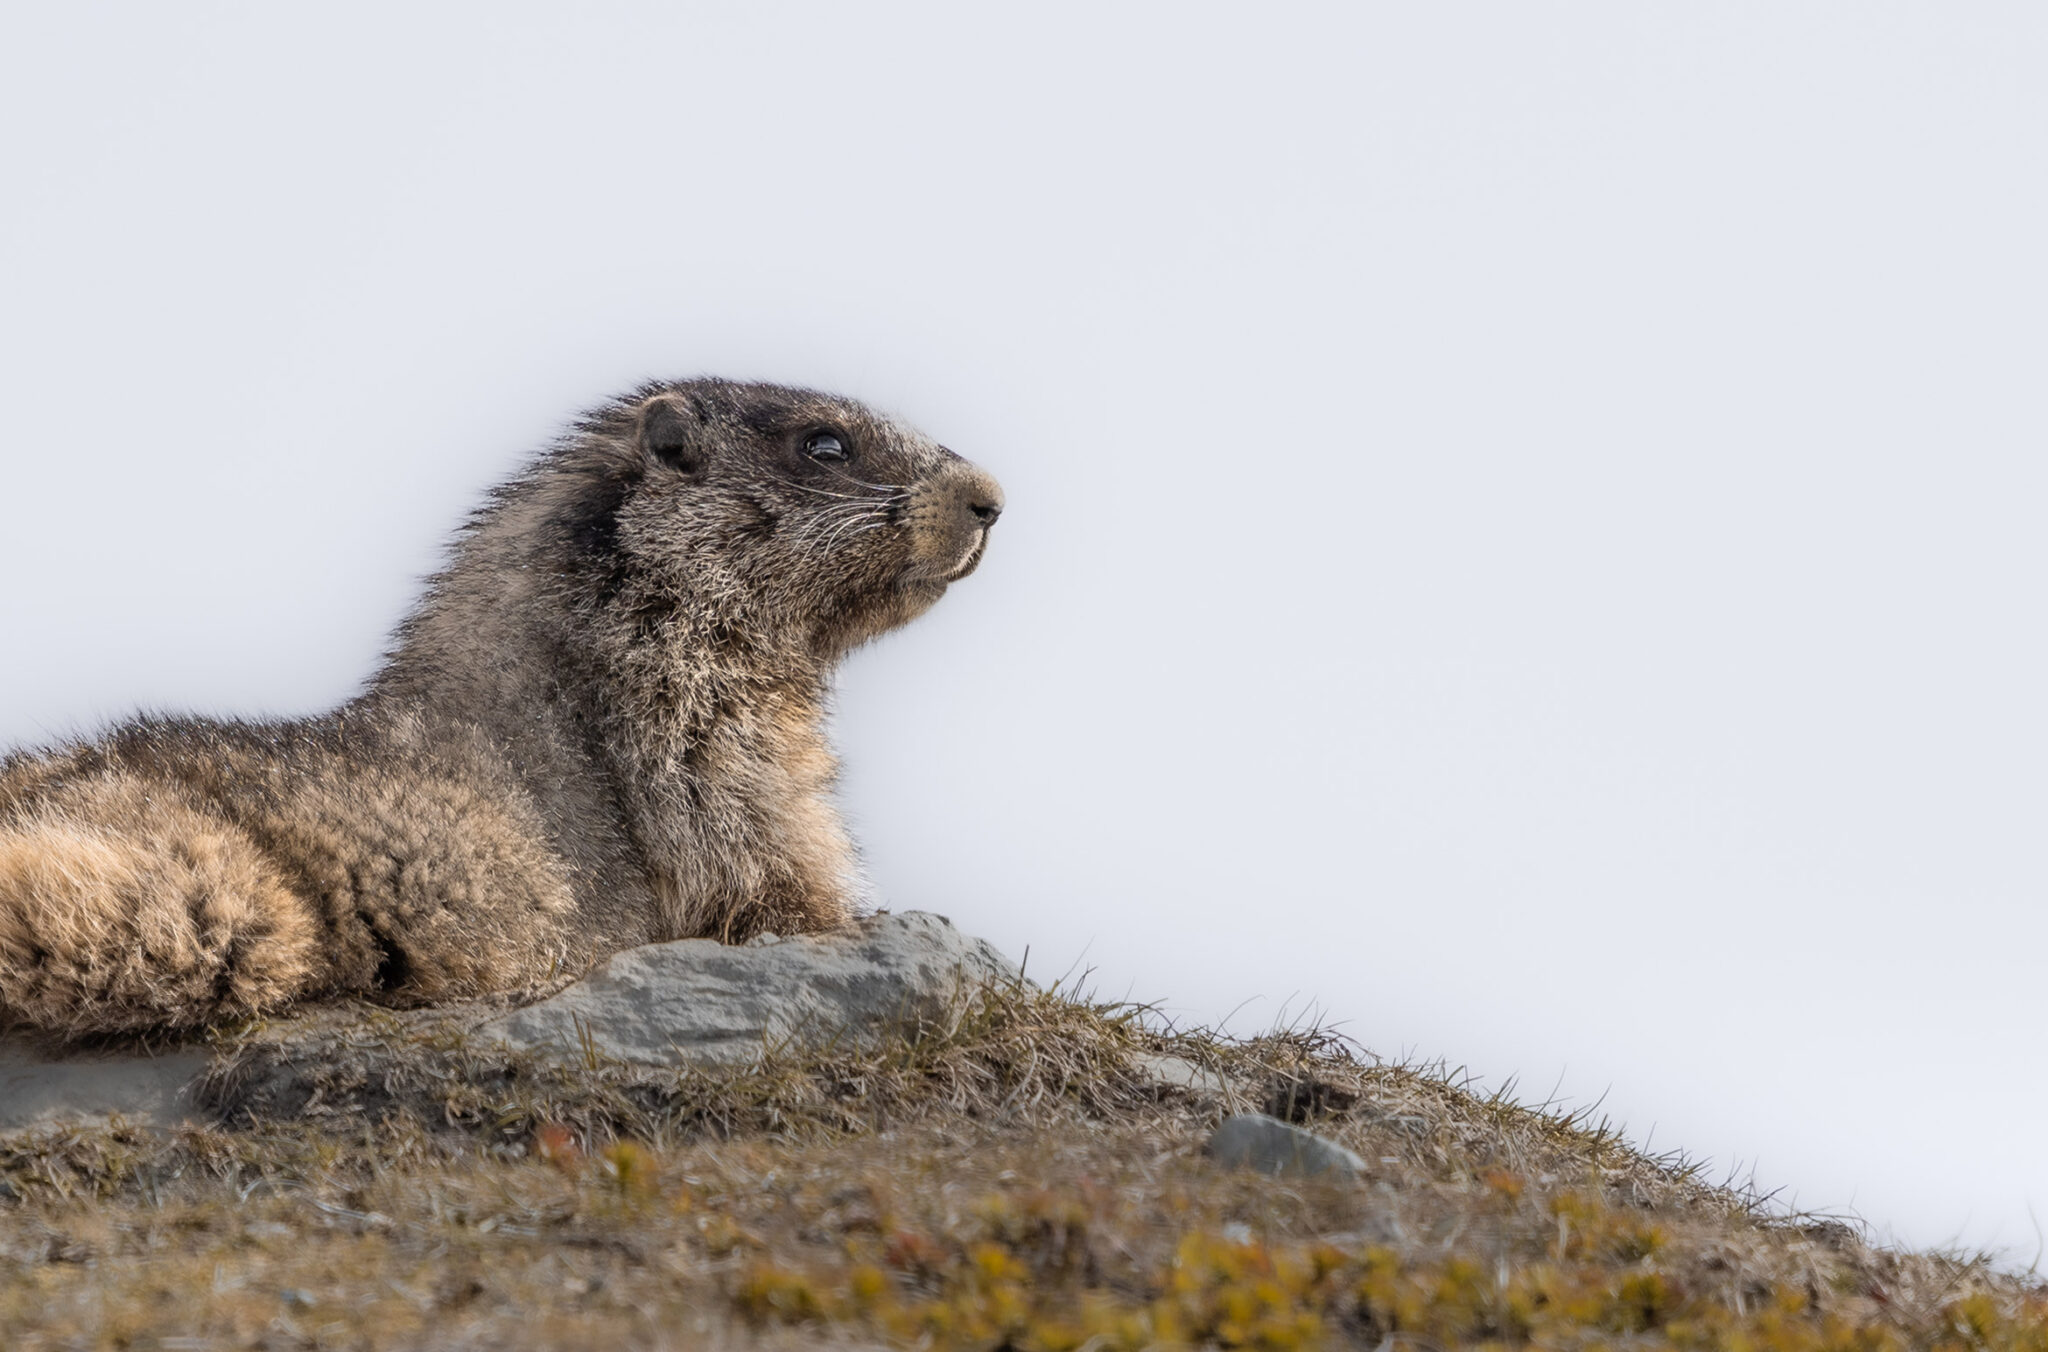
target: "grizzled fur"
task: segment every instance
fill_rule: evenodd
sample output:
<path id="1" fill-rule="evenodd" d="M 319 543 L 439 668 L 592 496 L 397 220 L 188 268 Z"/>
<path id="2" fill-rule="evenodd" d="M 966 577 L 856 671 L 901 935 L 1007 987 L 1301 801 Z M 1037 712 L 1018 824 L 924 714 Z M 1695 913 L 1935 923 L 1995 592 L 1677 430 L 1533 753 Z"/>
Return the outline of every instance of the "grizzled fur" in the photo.
<path id="1" fill-rule="evenodd" d="M 647 387 L 600 410 L 493 496 L 468 524 L 368 690 L 335 713 L 298 722 L 139 719 L 93 741 L 0 763 L 0 1022 L 72 1034 L 189 1027 L 344 991 L 417 1001 L 520 987 L 642 941 L 827 929 L 849 917 L 857 882 L 850 844 L 828 798 L 836 766 L 820 725 L 828 675 L 849 649 L 917 616 L 978 563 L 1002 499 L 994 480 L 941 446 L 850 401 L 798 390 L 706 380 Z"/>

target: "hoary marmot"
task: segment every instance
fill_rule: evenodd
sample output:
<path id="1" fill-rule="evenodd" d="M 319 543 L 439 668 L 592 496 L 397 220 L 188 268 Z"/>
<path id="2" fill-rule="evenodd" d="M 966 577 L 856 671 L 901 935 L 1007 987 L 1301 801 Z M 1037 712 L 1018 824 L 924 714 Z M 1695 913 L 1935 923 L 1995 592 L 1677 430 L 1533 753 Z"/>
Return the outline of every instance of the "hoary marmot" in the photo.
<path id="1" fill-rule="evenodd" d="M 917 616 L 978 564 L 1004 499 L 994 478 L 926 437 L 848 400 L 801 390 L 709 379 L 647 386 L 592 413 L 474 513 L 366 691 L 330 715 L 277 723 L 145 718 L 93 739 L 0 763 L 0 1023 L 69 1035 L 190 1028 L 342 992 L 420 1001 L 519 988 L 626 946 L 665 939 L 820 931 L 850 918 L 857 882 L 850 844 L 829 798 L 836 767 L 821 726 L 828 675 L 850 649 Z"/>

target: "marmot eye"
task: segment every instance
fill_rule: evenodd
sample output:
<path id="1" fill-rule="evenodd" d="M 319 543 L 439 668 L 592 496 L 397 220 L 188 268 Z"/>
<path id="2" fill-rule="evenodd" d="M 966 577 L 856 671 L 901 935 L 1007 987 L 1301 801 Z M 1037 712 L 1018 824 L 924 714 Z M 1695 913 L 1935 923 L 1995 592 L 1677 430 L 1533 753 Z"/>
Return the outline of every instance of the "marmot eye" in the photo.
<path id="1" fill-rule="evenodd" d="M 820 432 L 808 436 L 803 444 L 804 453 L 815 460 L 826 462 L 843 462 L 849 459 L 849 453 L 842 439 L 834 433 Z"/>

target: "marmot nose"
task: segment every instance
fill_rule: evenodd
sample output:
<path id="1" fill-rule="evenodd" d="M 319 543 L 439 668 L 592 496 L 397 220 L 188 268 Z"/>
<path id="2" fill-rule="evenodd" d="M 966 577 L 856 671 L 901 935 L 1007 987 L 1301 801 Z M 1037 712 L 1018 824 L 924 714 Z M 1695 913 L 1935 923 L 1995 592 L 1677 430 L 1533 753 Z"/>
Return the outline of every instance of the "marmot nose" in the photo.
<path id="1" fill-rule="evenodd" d="M 1000 487 L 992 476 L 978 470 L 959 485 L 959 499 L 976 525 L 984 529 L 993 525 L 1002 512 L 1004 505 L 1004 496 Z"/>

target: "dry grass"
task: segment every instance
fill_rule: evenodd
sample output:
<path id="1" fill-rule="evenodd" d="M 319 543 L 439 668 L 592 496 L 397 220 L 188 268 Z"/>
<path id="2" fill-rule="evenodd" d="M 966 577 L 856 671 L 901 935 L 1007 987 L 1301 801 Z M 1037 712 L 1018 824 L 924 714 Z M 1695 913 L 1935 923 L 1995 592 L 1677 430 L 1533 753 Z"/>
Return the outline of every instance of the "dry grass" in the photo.
<path id="1" fill-rule="evenodd" d="M 1384 1065 L 1314 1028 L 1243 1041 L 1164 1028 L 1142 1008 L 1097 1005 L 1018 985 L 966 993 L 946 1020 L 878 1045 L 771 1049 L 748 1071 L 651 1075 L 596 1060 L 556 1065 L 473 1047 L 453 1021 L 407 1021 L 361 1009 L 305 1026 L 243 1032 L 211 1090 L 229 1125 L 165 1138 L 113 1128 L 0 1142 L 0 1345 L 10 1349 L 196 1347 L 468 1348 L 849 1346 L 980 1348 L 1618 1346 L 2048 1349 L 2048 1292 L 1971 1256 L 1883 1252 L 1839 1220 L 1776 1216 L 1756 1197 L 1708 1183 L 1685 1159 L 1639 1154 L 1600 1123 L 1475 1094 L 1438 1068 Z M 1221 1112 L 1250 1105 L 1298 1116 L 1369 1160 L 1365 1182 L 1279 1181 L 1214 1168 L 1198 1147 Z M 1218 1075 L 1218 1094 L 1158 1090 L 1137 1061 L 1163 1052 Z"/>

